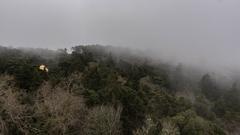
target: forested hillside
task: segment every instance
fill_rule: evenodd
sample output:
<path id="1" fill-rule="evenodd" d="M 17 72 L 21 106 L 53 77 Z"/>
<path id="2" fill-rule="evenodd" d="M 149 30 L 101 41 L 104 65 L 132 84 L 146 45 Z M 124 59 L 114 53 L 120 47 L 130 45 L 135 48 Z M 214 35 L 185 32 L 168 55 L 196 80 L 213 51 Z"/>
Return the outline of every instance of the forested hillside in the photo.
<path id="1" fill-rule="evenodd" d="M 240 92 L 239 81 L 237 77 L 230 81 L 226 80 L 229 84 L 224 84 L 225 80 L 219 81 L 213 73 L 203 73 L 180 64 L 176 66 L 135 54 L 125 49 L 110 46 L 91 45 L 87 46 L 77 46 L 72 48 L 72 52 L 68 53 L 66 49 L 55 51 L 40 49 L 19 49 L 0 47 L 0 134 L 7 135 L 239 135 L 240 131 Z M 46 69 L 40 70 L 39 65 L 45 65 Z"/>

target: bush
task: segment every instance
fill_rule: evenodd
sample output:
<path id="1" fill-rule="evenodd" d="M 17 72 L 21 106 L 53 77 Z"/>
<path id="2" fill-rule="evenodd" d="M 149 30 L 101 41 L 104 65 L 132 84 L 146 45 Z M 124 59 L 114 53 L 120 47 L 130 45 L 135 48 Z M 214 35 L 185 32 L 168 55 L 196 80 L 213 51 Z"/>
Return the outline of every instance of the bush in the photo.
<path id="1" fill-rule="evenodd" d="M 35 116 L 36 114 L 38 120 L 41 120 L 39 126 L 40 124 L 41 133 L 50 134 L 60 134 L 58 135 L 65 134 L 79 134 L 81 131 L 85 113 L 86 111 L 83 100 L 81 97 L 75 96 L 68 92 L 60 88 L 51 89 L 51 87 L 47 84 L 40 89 L 39 90 L 38 96 L 38 100 L 35 105 Z"/>
<path id="2" fill-rule="evenodd" d="M 90 110 L 88 115 L 87 116 L 84 126 L 84 135 L 120 135 L 121 133 L 121 125 L 120 118 L 122 109 L 119 107 L 116 109 L 112 108 L 114 107 L 100 106 L 102 107 L 96 107 Z"/>
<path id="3" fill-rule="evenodd" d="M 172 118 L 172 119 L 177 126 L 179 127 L 181 134 L 188 135 L 225 135 L 224 131 L 214 123 L 204 119 L 196 115 L 196 113 L 191 110 L 187 110 L 187 111 L 180 113 Z"/>
<path id="4" fill-rule="evenodd" d="M 166 119 L 162 121 L 161 124 L 162 126 L 161 135 L 180 135 L 180 133 L 179 129 L 173 121 L 169 119 Z"/>
<path id="5" fill-rule="evenodd" d="M 8 76 L 1 76 L 0 79 L 0 93 L 1 115 L 0 123 L 1 127 L 0 132 L 2 132 L 4 134 L 28 134 L 31 127 L 31 126 L 28 122 L 28 118 L 31 118 L 31 116 L 28 116 L 27 110 L 27 106 L 22 104 L 21 103 L 19 100 L 20 93 L 18 92 L 16 88 L 15 88 L 9 84 L 9 81 L 12 81 L 13 78 Z"/>

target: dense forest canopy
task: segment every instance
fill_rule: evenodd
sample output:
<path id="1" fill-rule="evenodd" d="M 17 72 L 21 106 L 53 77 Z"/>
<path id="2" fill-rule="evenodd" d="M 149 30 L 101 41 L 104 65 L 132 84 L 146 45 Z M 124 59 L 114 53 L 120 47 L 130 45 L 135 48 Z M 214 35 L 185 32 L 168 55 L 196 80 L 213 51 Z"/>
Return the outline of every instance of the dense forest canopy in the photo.
<path id="1" fill-rule="evenodd" d="M 0 47 L 0 133 L 6 135 L 33 135 L 37 134 L 42 135 L 48 134 L 71 135 L 142 135 L 236 135 L 240 133 L 240 91 L 238 74 L 230 80 L 226 80 L 211 72 L 203 72 L 193 68 L 180 64 L 176 66 L 172 64 L 142 56 L 132 52 L 127 49 L 109 46 L 93 45 L 85 46 L 74 46 L 70 54 L 66 49 L 55 51 L 43 49 L 12 48 Z M 50 71 L 39 70 L 39 66 L 44 64 Z"/>

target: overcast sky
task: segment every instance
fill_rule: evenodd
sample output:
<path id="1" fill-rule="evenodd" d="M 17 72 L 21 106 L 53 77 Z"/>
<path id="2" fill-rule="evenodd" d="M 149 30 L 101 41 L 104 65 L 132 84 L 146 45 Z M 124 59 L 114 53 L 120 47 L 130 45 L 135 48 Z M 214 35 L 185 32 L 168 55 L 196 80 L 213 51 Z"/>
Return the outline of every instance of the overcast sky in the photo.
<path id="1" fill-rule="evenodd" d="M 0 0 L 0 45 L 18 47 L 38 47 L 55 49 L 58 48 L 69 47 L 81 44 L 98 44 L 130 47 L 144 49 L 151 54 L 158 56 L 166 56 L 170 59 L 175 59 L 184 62 L 200 63 L 204 65 L 224 66 L 229 67 L 240 68 L 240 0 Z"/>

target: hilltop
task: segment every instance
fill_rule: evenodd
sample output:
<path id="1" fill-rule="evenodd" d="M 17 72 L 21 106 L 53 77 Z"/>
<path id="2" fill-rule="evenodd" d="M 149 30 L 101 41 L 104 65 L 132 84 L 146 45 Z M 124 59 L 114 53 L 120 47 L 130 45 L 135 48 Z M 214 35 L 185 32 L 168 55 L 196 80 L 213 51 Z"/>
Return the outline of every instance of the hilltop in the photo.
<path id="1" fill-rule="evenodd" d="M 122 134 L 127 135 L 213 135 L 238 134 L 240 130 L 240 93 L 239 80 L 236 76 L 233 81 L 221 80 L 212 73 L 203 73 L 196 69 L 190 68 L 182 64 L 176 66 L 159 60 L 154 60 L 139 53 L 132 52 L 125 48 L 96 45 L 88 45 L 86 46 L 75 46 L 70 53 L 65 49 L 55 51 L 44 49 L 17 49 L 4 47 L 0 47 L 0 122 L 1 134 L 11 135 L 38 134 L 43 135 L 47 134 L 88 135 L 118 135 Z M 50 71 L 39 70 L 39 66 L 44 64 Z"/>

